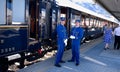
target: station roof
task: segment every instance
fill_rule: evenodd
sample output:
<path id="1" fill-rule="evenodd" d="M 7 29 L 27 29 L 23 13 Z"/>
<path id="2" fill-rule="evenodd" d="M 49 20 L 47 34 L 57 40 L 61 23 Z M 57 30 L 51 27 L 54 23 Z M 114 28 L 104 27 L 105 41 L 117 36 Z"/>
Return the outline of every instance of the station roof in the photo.
<path id="1" fill-rule="evenodd" d="M 111 22 L 118 23 L 118 22 L 111 18 L 106 17 L 103 15 L 96 12 L 90 10 L 86 8 L 75 3 L 70 1 L 70 0 L 63 1 L 61 0 L 57 0 L 57 4 L 60 6 L 69 7 L 82 12 L 86 13 L 99 18 L 106 20 Z"/>
<path id="2" fill-rule="evenodd" d="M 114 16 L 120 21 L 120 0 L 94 0 L 102 6 Z"/>

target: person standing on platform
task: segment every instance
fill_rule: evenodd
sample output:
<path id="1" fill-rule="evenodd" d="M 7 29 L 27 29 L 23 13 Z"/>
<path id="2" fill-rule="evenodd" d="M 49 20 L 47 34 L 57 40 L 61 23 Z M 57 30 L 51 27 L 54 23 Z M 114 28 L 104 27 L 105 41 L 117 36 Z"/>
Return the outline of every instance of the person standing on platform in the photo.
<path id="1" fill-rule="evenodd" d="M 71 32 L 70 39 L 72 39 L 72 56 L 71 60 L 68 60 L 68 62 L 74 62 L 75 61 L 76 62 L 76 66 L 80 65 L 79 64 L 80 54 L 80 44 L 82 37 L 83 39 L 83 35 L 84 33 L 83 28 L 80 27 L 80 20 L 76 20 L 75 23 L 75 27 L 72 28 Z"/>
<path id="2" fill-rule="evenodd" d="M 115 48 L 119 49 L 120 47 L 120 26 L 119 24 L 117 28 L 115 28 L 114 32 L 115 38 L 114 45 L 114 49 L 117 49 Z"/>
<path id="3" fill-rule="evenodd" d="M 106 23 L 103 27 L 103 30 L 104 32 L 107 27 L 107 25 Z"/>
<path id="4" fill-rule="evenodd" d="M 109 49 L 109 45 L 112 41 L 112 38 L 113 34 L 112 36 L 113 32 L 112 29 L 110 25 L 107 25 L 107 26 L 104 31 L 104 39 L 105 45 L 104 50 Z"/>
<path id="5" fill-rule="evenodd" d="M 58 63 L 64 63 L 66 62 L 62 60 L 62 58 L 65 46 L 67 45 L 67 39 L 68 41 L 67 37 L 68 38 L 66 29 L 64 25 L 65 25 L 65 18 L 63 17 L 59 18 L 61 19 L 61 23 L 57 25 L 57 40 L 58 48 L 56 56 L 55 66 L 57 67 L 61 67 L 62 66 Z"/>

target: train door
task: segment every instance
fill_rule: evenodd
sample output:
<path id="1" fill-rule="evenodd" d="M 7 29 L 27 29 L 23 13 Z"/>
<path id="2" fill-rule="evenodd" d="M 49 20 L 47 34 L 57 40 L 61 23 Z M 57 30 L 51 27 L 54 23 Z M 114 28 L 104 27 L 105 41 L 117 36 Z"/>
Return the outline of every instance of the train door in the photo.
<path id="1" fill-rule="evenodd" d="M 32 50 L 34 49 L 35 50 L 39 48 L 40 48 L 40 44 L 39 35 L 39 26 L 38 28 L 39 20 L 39 0 L 29 0 L 29 14 L 30 18 L 29 29 L 29 49 L 33 49 Z"/>
<path id="2" fill-rule="evenodd" d="M 37 35 L 38 31 L 37 25 L 38 23 L 38 10 L 37 1 L 39 0 L 30 0 L 29 4 L 29 8 L 30 20 L 30 38 L 38 39 Z"/>
<path id="3" fill-rule="evenodd" d="M 56 46 L 57 40 L 57 33 L 56 28 L 58 23 L 59 13 L 59 7 L 57 7 L 55 3 L 52 3 L 52 6 L 50 10 L 50 21 L 49 19 L 50 25 L 50 38 L 51 42 L 50 46 L 52 47 L 52 51 L 53 50 L 57 49 L 57 44 Z"/>
<path id="4" fill-rule="evenodd" d="M 66 7 L 60 7 L 60 17 L 65 17 L 66 18 L 66 22 L 65 26 L 67 30 L 68 36 L 70 33 L 70 19 L 71 9 Z"/>
<path id="5" fill-rule="evenodd" d="M 56 39 L 56 32 L 57 20 L 58 15 L 57 12 L 58 14 L 58 9 L 57 9 L 54 7 L 53 6 L 51 10 L 51 14 L 50 17 L 51 15 L 50 20 L 50 31 L 51 29 L 50 33 L 51 35 L 50 34 L 51 39 Z"/>
<path id="6" fill-rule="evenodd" d="M 61 7 L 60 10 L 61 12 L 60 17 L 64 17 L 67 18 L 67 8 L 63 7 Z M 66 27 L 67 24 L 67 20 L 65 25 Z"/>
<path id="7" fill-rule="evenodd" d="M 41 41 L 47 38 L 48 34 L 47 36 L 48 32 L 47 31 L 46 18 L 46 3 L 45 3 L 41 1 L 40 4 L 40 9 L 39 7 L 40 11 L 40 16 L 39 27 L 41 32 L 40 33 L 40 37 Z"/>
<path id="8" fill-rule="evenodd" d="M 64 7 L 60 7 L 60 17 L 65 17 L 66 18 L 66 22 L 65 27 L 66 27 L 68 36 L 70 36 L 70 28 L 71 16 L 71 8 Z M 68 39 L 68 43 L 66 49 L 70 49 L 71 47 L 71 41 L 72 40 Z M 60 23 L 60 20 L 59 21 Z"/>

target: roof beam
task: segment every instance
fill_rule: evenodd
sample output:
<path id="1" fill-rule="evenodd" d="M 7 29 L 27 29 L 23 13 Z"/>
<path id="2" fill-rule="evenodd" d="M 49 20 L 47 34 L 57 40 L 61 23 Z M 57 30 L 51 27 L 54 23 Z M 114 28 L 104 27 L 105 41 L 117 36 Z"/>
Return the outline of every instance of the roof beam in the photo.
<path id="1" fill-rule="evenodd" d="M 110 13 L 117 19 L 120 21 L 120 19 L 111 11 L 105 6 L 107 5 L 104 5 L 100 0 L 96 0 L 94 1 L 98 3 Z M 117 11 L 116 13 L 118 13 Z"/>
<path id="2" fill-rule="evenodd" d="M 113 13 L 120 13 L 120 11 L 110 11 Z"/>

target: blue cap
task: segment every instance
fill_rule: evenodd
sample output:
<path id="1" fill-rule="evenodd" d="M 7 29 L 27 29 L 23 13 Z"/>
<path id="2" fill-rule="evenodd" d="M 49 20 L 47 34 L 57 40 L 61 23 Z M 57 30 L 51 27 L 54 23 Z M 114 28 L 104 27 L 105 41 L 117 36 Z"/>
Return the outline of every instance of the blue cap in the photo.
<path id="1" fill-rule="evenodd" d="M 61 21 L 65 21 L 66 20 L 65 17 L 61 17 L 60 19 Z"/>
<path id="2" fill-rule="evenodd" d="M 80 24 L 80 20 L 75 20 L 75 22 L 79 22 Z"/>

